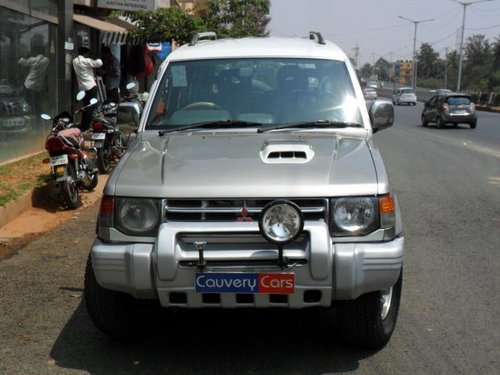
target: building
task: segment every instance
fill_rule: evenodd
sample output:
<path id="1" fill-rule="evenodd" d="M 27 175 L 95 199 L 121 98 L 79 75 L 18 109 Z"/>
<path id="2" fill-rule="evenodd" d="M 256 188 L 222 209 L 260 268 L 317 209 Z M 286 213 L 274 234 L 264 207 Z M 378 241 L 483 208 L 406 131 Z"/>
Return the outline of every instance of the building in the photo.
<path id="1" fill-rule="evenodd" d="M 110 13 L 117 10 L 135 11 L 140 10 L 154 10 L 161 7 L 180 6 L 186 9 L 199 2 L 176 0 L 1 0 L 0 5 L 0 105 L 0 164 L 27 154 L 43 150 L 45 138 L 49 132 L 51 124 L 40 119 L 40 113 L 56 114 L 74 107 L 73 99 L 76 95 L 77 91 L 73 75 L 72 61 L 81 45 L 89 47 L 95 56 L 99 56 L 102 45 L 108 45 L 119 59 L 126 57 L 122 54 L 133 41 L 128 40 L 128 31 L 134 26 L 123 20 L 109 18 Z"/>

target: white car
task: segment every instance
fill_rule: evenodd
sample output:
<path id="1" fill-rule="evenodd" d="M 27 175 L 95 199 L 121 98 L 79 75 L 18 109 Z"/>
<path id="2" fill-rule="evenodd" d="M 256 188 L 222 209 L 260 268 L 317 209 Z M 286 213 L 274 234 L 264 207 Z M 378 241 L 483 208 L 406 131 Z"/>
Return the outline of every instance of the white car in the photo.
<path id="1" fill-rule="evenodd" d="M 395 90 L 394 91 L 392 100 L 394 105 L 403 105 L 401 104 L 410 105 L 416 105 L 417 99 L 414 89 L 411 87 L 402 87 Z"/>

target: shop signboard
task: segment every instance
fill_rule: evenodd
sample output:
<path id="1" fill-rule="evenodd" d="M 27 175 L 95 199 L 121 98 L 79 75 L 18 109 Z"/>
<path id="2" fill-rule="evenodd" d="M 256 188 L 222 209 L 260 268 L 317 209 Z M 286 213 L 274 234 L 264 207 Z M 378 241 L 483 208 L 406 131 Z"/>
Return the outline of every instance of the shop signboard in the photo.
<path id="1" fill-rule="evenodd" d="M 157 7 L 158 0 L 98 0 L 98 8 L 104 8 L 115 9 L 131 11 L 144 11 L 155 10 Z"/>

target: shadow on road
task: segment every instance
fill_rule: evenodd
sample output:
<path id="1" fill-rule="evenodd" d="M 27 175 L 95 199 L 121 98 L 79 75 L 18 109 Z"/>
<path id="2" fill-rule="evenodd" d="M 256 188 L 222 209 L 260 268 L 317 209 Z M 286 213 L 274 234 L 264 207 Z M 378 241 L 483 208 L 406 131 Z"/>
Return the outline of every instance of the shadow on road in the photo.
<path id="1" fill-rule="evenodd" d="M 361 351 L 341 345 L 335 338 L 335 333 L 331 324 L 332 316 L 324 313 L 320 320 L 318 311 L 248 310 L 184 310 L 162 315 L 162 322 L 156 332 L 148 338 L 126 341 L 114 341 L 102 334 L 94 327 L 87 314 L 84 302 L 81 302 L 52 347 L 51 356 L 59 367 L 83 370 L 93 374 L 108 374 L 112 373 L 129 374 L 197 373 L 210 374 L 254 373 L 291 374 L 346 372 L 358 369 L 359 361 L 375 353 L 371 351 Z"/>

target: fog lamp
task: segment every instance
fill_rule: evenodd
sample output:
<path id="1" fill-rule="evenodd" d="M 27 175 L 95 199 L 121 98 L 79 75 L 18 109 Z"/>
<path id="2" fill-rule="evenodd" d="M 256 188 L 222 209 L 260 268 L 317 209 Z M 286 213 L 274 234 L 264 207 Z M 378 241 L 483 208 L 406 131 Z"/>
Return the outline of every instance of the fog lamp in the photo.
<path id="1" fill-rule="evenodd" d="M 304 219 L 299 207 L 294 203 L 289 201 L 282 200 L 278 201 L 274 201 L 265 206 L 262 211 L 259 220 L 259 229 L 263 236 L 269 241 L 281 245 L 291 242 L 299 236 L 303 229 Z"/>

